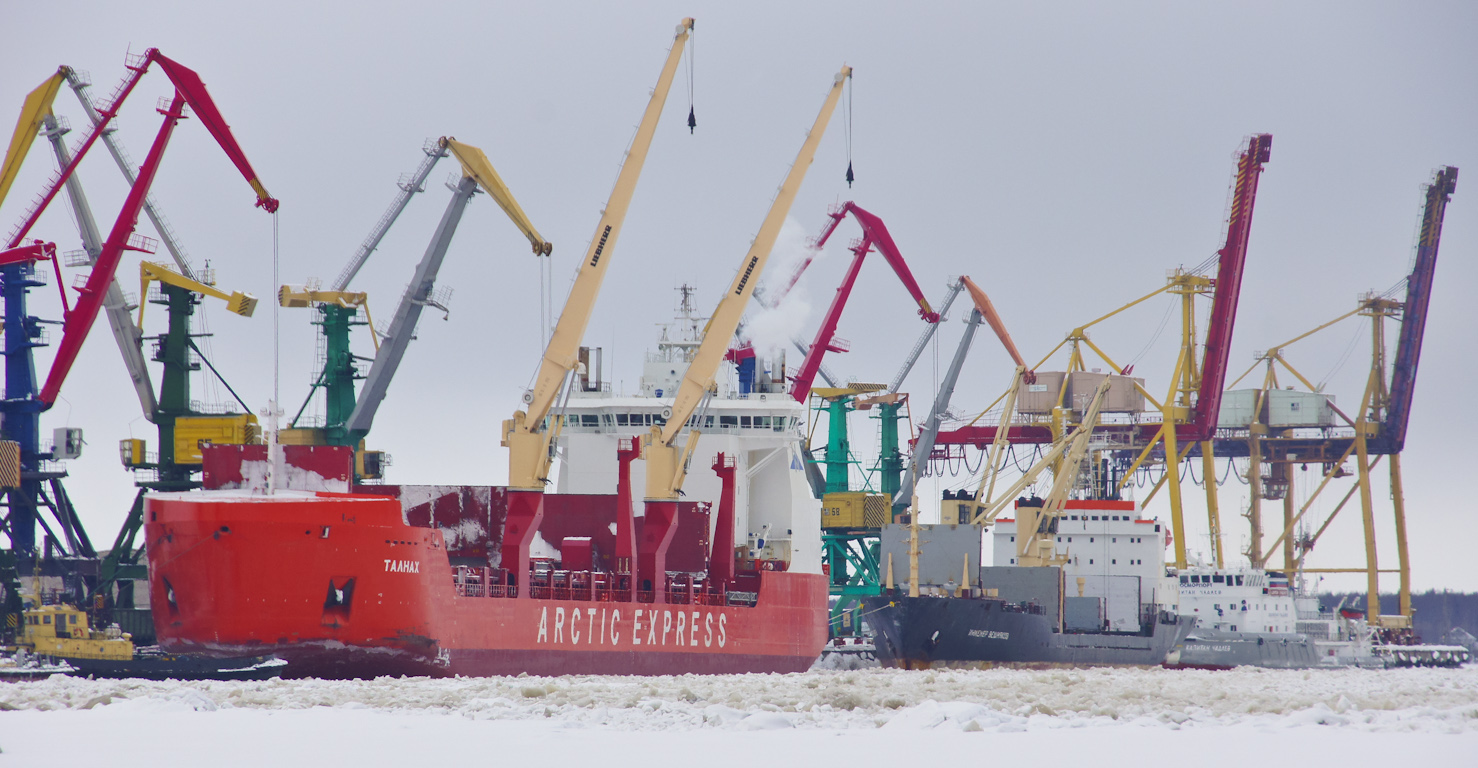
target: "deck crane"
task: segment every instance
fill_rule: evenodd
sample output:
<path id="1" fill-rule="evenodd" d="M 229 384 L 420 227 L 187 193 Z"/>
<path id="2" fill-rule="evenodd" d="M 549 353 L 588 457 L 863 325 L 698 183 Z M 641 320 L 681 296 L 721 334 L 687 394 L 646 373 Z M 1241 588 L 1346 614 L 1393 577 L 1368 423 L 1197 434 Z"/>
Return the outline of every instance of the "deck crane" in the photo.
<path id="1" fill-rule="evenodd" d="M 578 363 L 579 348 L 643 167 L 684 48 L 695 26 L 692 18 L 684 18 L 676 28 L 674 40 L 614 186 L 542 358 L 532 388 L 523 395 L 523 407 L 502 423 L 502 445 L 509 451 L 508 509 L 499 563 L 513 575 L 514 584 L 523 583 L 529 569 L 529 546 L 543 516 L 543 496 L 559 422 L 545 423 Z M 518 590 L 518 598 L 528 597 L 528 590 Z"/>
<path id="2" fill-rule="evenodd" d="M 1042 472 L 1050 467 L 1053 473 L 1053 482 L 1047 495 L 1037 503 L 1020 505 L 1017 509 L 1017 563 L 1026 566 L 1060 565 L 1066 561 L 1067 555 L 1056 555 L 1052 535 L 1056 530 L 1056 519 L 1062 512 L 1069 492 L 1075 483 L 1102 406 L 1112 381 L 1106 376 L 1098 385 L 1080 423 L 1057 440 L 1052 447 L 989 507 L 976 513 L 971 522 L 976 525 L 989 524 L 1020 493 L 1035 482 Z"/>
<path id="3" fill-rule="evenodd" d="M 785 219 L 807 173 L 852 69 L 844 65 L 836 75 L 817 117 L 738 270 L 731 285 L 708 321 L 701 344 L 694 354 L 675 395 L 670 414 L 663 413 L 667 423 L 653 427 L 641 440 L 642 457 L 646 462 L 644 538 L 656 539 L 656 546 L 644 546 L 639 558 L 637 582 L 642 590 L 656 590 L 658 602 L 665 600 L 661 583 L 665 573 L 665 552 L 675 530 L 677 500 L 687 475 L 687 465 L 702 435 L 695 425 L 689 432 L 684 446 L 676 442 L 698 408 L 712 393 L 714 378 L 772 250 Z"/>
<path id="4" fill-rule="evenodd" d="M 124 101 L 151 64 L 158 62 L 175 87 L 174 94 L 159 110 L 165 118 L 144 163 L 84 285 L 75 306 L 65 309 L 62 339 L 45 383 L 37 392 L 30 354 L 42 334 L 15 334 L 16 353 L 7 356 L 7 398 L 0 406 L 7 434 L 21 444 L 21 485 L 7 494 L 10 506 L 9 527 L 14 549 L 33 557 L 35 510 L 42 497 L 40 489 L 42 456 L 37 435 L 39 414 L 52 406 L 102 305 L 124 250 L 154 251 L 151 239 L 134 234 L 135 225 L 176 123 L 184 117 L 184 108 L 188 103 L 249 182 L 257 196 L 258 206 L 274 212 L 278 204 L 260 184 L 197 73 L 160 54 L 156 48 L 145 53 L 128 59 L 129 73 L 72 159 L 51 178 L 9 238 L 9 248 L 19 244 L 76 169 L 77 164 L 115 116 Z M 17 314 L 12 328 L 27 328 L 39 322 L 25 314 L 24 292 L 38 283 L 28 264 L 13 264 L 0 269 L 0 279 L 7 285 L 7 314 Z"/>
<path id="5" fill-rule="evenodd" d="M 827 351 L 845 351 L 834 344 L 837 324 L 866 256 L 875 245 L 918 305 L 920 317 L 930 324 L 938 323 L 941 315 L 931 308 L 898 249 L 886 226 L 879 217 L 849 201 L 828 214 L 831 220 L 814 242 L 813 249 L 820 250 L 849 212 L 863 228 L 864 236 L 850 247 L 854 257 L 809 348 L 808 353 L 793 378 L 791 394 L 799 403 L 806 401 L 823 357 Z"/>
<path id="6" fill-rule="evenodd" d="M 534 228 L 481 150 L 447 137 L 444 145 L 462 163 L 463 175 L 407 290 L 393 317 L 388 331 L 375 357 L 358 400 L 343 427 L 352 446 L 369 431 L 375 415 L 402 360 L 424 307 L 434 303 L 433 293 L 439 270 L 467 203 L 480 187 L 492 197 L 530 241 L 536 254 L 547 254 L 553 249 Z"/>

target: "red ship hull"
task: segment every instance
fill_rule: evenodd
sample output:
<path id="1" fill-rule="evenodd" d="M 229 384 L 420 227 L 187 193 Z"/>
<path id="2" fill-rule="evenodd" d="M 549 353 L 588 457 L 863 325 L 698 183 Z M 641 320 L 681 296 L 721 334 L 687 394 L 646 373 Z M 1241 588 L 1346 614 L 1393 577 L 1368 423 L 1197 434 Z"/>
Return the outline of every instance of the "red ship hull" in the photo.
<path id="1" fill-rule="evenodd" d="M 530 584 L 524 592 L 492 583 L 491 569 L 455 567 L 440 529 L 406 524 L 399 500 L 368 495 L 291 493 L 272 496 L 197 491 L 148 498 L 146 523 L 153 611 L 160 644 L 170 650 L 219 654 L 274 653 L 287 660 L 289 676 L 366 677 L 385 675 L 646 674 L 792 672 L 807 670 L 826 643 L 827 586 L 823 575 L 763 570 L 741 575 L 743 593 L 675 588 L 637 602 L 598 572 Z"/>

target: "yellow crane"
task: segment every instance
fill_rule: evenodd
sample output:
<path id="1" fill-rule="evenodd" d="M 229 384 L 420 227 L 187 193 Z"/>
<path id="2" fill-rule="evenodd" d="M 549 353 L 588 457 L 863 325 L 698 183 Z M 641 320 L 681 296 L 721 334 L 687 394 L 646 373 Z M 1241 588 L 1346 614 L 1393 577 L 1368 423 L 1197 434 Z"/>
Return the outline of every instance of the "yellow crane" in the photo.
<path id="1" fill-rule="evenodd" d="M 4 201 L 45 118 L 52 114 L 52 104 L 65 78 L 60 70 L 27 95 L 2 166 L 0 166 L 0 204 Z"/>
<path id="2" fill-rule="evenodd" d="M 644 531 L 660 530 L 663 540 L 673 535 L 677 499 L 687 474 L 687 466 L 701 435 L 695 423 L 684 446 L 676 443 L 691 416 L 714 389 L 715 375 L 763 271 L 782 226 L 814 157 L 852 69 L 845 66 L 838 72 L 817 117 L 730 286 L 707 323 L 700 346 L 691 359 L 663 426 L 654 425 L 641 441 L 642 457 L 646 463 L 646 519 Z M 654 560 L 651 552 L 641 553 L 638 578 L 644 589 L 652 589 L 660 603 L 662 588 L 656 584 L 666 570 L 660 555 Z"/>
<path id="3" fill-rule="evenodd" d="M 552 428 L 544 423 L 578 361 L 579 348 L 643 167 L 684 48 L 694 28 L 694 19 L 685 17 L 677 27 L 673 43 L 614 186 L 542 358 L 532 387 L 523 397 L 524 407 L 503 423 L 501 445 L 509 449 L 508 506 L 501 563 L 519 579 L 527 573 L 529 540 L 543 516 L 542 495 L 549 471 L 553 441 L 558 431 L 557 419 Z M 518 597 L 527 597 L 527 590 L 522 590 Z"/>
<path id="4" fill-rule="evenodd" d="M 201 282 L 185 276 L 162 264 L 151 262 L 140 262 L 141 296 L 147 297 L 150 284 L 156 281 L 162 284 L 175 286 L 195 293 L 220 299 L 226 302 L 228 311 L 244 317 L 251 317 L 259 300 L 249 294 L 238 292 L 227 293 L 216 288 L 211 284 Z M 142 328 L 144 311 L 148 302 L 140 302 L 137 325 Z"/>

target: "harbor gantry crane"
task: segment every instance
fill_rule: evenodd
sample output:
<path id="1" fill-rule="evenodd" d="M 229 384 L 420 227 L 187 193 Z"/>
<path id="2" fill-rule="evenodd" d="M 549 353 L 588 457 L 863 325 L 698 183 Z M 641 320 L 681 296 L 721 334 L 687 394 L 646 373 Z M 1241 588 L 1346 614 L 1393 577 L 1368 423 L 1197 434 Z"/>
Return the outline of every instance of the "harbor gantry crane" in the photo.
<path id="1" fill-rule="evenodd" d="M 1093 431 L 1113 448 L 1114 466 L 1121 470 L 1116 483 L 1097 478 L 1104 493 L 1117 494 L 1147 461 L 1159 460 L 1166 469 L 1140 504 L 1147 504 L 1163 487 L 1169 486 L 1176 569 L 1188 565 L 1179 467 L 1183 461 L 1200 455 L 1208 481 L 1206 491 L 1213 554 L 1218 565 L 1222 564 L 1220 524 L 1217 508 L 1213 442 L 1216 434 L 1229 348 L 1245 263 L 1258 181 L 1270 154 L 1271 134 L 1250 135 L 1238 155 L 1224 245 L 1215 254 L 1216 277 L 1203 276 L 1200 268 L 1175 270 L 1162 287 L 1072 330 L 1035 367 L 1037 383 L 1016 382 L 1014 410 L 1021 418 L 995 426 L 977 425 L 984 413 L 966 426 L 940 434 L 938 445 L 990 448 L 1004 429 L 1009 444 L 1053 444 L 1067 432 L 1104 375 L 1115 380 L 1101 409 L 1104 413 L 1140 413 L 1146 400 L 1159 415 L 1159 422 L 1099 423 Z M 1165 292 L 1181 297 L 1181 346 L 1163 403 L 1144 388 L 1143 380 L 1128 377 L 1133 366 L 1121 366 L 1088 337 L 1088 329 Z M 1210 293 L 1213 300 L 1202 353 L 1198 359 L 1195 298 Z M 1066 372 L 1041 372 L 1044 364 L 1066 346 L 1070 357 Z M 1109 367 L 1109 374 L 1088 371 L 1083 346 L 1099 357 Z M 1093 472 L 1101 474 L 1098 463 L 1089 464 Z"/>
<path id="2" fill-rule="evenodd" d="M 673 43 L 605 207 L 539 365 L 532 388 L 523 395 L 523 407 L 502 423 L 502 445 L 509 450 L 509 467 L 506 520 L 500 558 L 501 567 L 511 573 L 515 585 L 525 583 L 529 570 L 529 547 L 543 517 L 543 495 L 560 422 L 558 416 L 549 420 L 553 408 L 568 384 L 569 375 L 578 367 L 579 348 L 643 167 L 684 48 L 694 28 L 693 18 L 686 18 L 677 27 Z M 529 598 L 529 589 L 516 590 L 519 598 Z"/>
<path id="3" fill-rule="evenodd" d="M 665 560 L 667 547 L 675 531 L 678 499 L 685 480 L 689 461 L 701 437 L 697 419 L 689 421 L 714 391 L 715 377 L 771 253 L 782 226 L 815 155 L 852 69 L 844 65 L 835 77 L 817 117 L 732 281 L 706 325 L 702 342 L 692 357 L 668 413 L 664 410 L 665 425 L 654 425 L 641 439 L 642 458 L 646 461 L 645 517 L 642 547 L 638 557 L 637 582 L 639 591 L 654 591 L 656 602 L 665 602 Z M 686 428 L 688 433 L 685 443 L 680 445 L 678 439 Z"/>
<path id="4" fill-rule="evenodd" d="M 1404 496 L 1400 462 L 1410 412 L 1446 206 L 1455 190 L 1458 168 L 1447 166 L 1438 169 L 1424 191 L 1425 197 L 1411 272 L 1404 278 L 1405 301 L 1394 299 L 1402 284 L 1382 294 L 1370 293 L 1361 298 L 1354 309 L 1259 354 L 1259 359 L 1232 386 L 1260 367 L 1265 370 L 1260 388 L 1228 391 L 1231 419 L 1222 419 L 1230 435 L 1217 441 L 1217 451 L 1228 456 L 1248 456 L 1250 541 L 1246 554 L 1255 567 L 1268 568 L 1280 552 L 1282 569 L 1289 574 L 1364 573 L 1367 579 L 1367 622 L 1383 631 L 1406 632 L 1411 629 L 1412 607 Z M 1354 316 L 1369 318 L 1371 326 L 1371 364 L 1359 408 L 1352 417 L 1336 407 L 1317 385 L 1291 364 L 1286 355 L 1288 347 Z M 1394 615 L 1382 615 L 1378 598 L 1381 569 L 1378 562 L 1372 476 L 1382 458 L 1387 461 L 1397 557 L 1399 611 Z M 1366 556 L 1362 567 L 1305 568 L 1304 559 L 1352 498 L 1359 495 Z M 1354 483 L 1313 533 L 1300 532 L 1305 516 L 1333 481 L 1354 474 Z M 1321 464 L 1324 472 L 1301 506 L 1295 504 L 1293 465 Z M 1282 528 L 1269 547 L 1263 549 L 1262 501 L 1282 500 Z M 1399 317 L 1401 326 L 1394 355 L 1388 359 L 1385 322 Z M 1283 369 L 1304 391 L 1282 386 L 1278 369 Z M 1355 459 L 1355 472 L 1348 472 L 1345 462 Z"/>
<path id="5" fill-rule="evenodd" d="M 43 467 L 42 462 L 59 457 L 57 448 L 44 453 L 39 442 L 39 416 L 53 405 L 102 306 L 124 250 L 153 251 L 153 241 L 133 232 L 170 137 L 187 104 L 225 150 L 257 194 L 259 206 L 274 212 L 278 203 L 265 192 L 196 72 L 160 54 L 156 48 L 127 60 L 130 73 L 118 87 L 90 133 L 67 163 L 52 176 L 8 239 L 7 249 L 17 247 L 72 175 L 81 159 L 104 131 L 146 70 L 157 61 L 175 86 L 174 96 L 162 104 L 163 123 L 86 280 L 78 288 L 80 293 L 75 306 L 68 306 L 63 293 L 63 336 L 45 383 L 37 390 L 31 350 L 46 343 L 39 321 L 28 314 L 24 293 L 39 284 L 33 262 L 20 262 L 0 267 L 0 279 L 6 286 L 6 314 L 14 316 L 8 327 L 27 331 L 7 334 L 7 345 L 15 344 L 14 354 L 7 354 L 7 397 L 0 406 L 6 435 L 19 444 L 20 476 L 17 486 L 7 490 L 7 531 L 19 559 L 34 559 L 38 506 L 56 504 L 43 499 L 41 481 L 58 480 L 65 473 Z M 25 152 L 17 149 L 34 138 L 28 135 L 13 139 L 2 176 L 12 178 Z M 35 130 L 35 103 L 29 100 L 17 132 Z M 60 457 L 80 448 L 80 434 L 67 434 Z M 90 552 L 91 545 L 81 541 L 76 553 Z M 43 122 L 50 113 L 50 101 L 39 117 Z"/>
<path id="6" fill-rule="evenodd" d="M 308 287 L 281 286 L 278 301 L 285 307 L 318 306 L 326 353 L 323 366 L 287 435 L 290 442 L 347 446 L 356 449 L 356 475 L 366 478 L 380 477 L 379 453 L 364 451 L 363 441 L 403 359 L 425 306 L 442 307 L 436 283 L 442 263 L 469 201 L 480 188 L 491 196 L 530 242 L 536 255 L 550 255 L 553 246 L 539 234 L 482 150 L 445 136 L 427 150 L 426 169 L 442 151 L 457 157 L 463 172 L 439 224 L 395 312 L 382 342 L 376 338 L 376 350 L 360 394 L 356 397 L 353 383 L 359 376 L 355 358 L 349 350 L 349 331 L 359 307 L 368 312 L 366 295 L 339 290 L 319 291 Z M 297 423 L 318 388 L 325 390 L 327 416 L 323 429 L 297 429 Z M 343 272 L 338 284 L 348 284 L 368 255 L 367 245 L 381 238 L 393 217 L 383 220 Z M 409 198 L 405 190 L 390 210 L 398 214 L 400 200 Z"/>

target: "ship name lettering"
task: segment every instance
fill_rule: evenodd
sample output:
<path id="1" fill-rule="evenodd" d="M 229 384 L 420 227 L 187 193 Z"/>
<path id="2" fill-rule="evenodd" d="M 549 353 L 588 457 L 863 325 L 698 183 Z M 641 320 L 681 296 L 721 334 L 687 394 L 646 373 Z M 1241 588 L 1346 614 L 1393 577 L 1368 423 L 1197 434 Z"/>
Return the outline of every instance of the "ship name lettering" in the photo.
<path id="1" fill-rule="evenodd" d="M 675 646 L 699 647 L 700 643 L 704 647 L 726 647 L 728 643 L 727 614 L 700 611 L 635 609 L 631 629 L 631 645 L 666 645 L 670 635 Z M 595 625 L 597 612 L 594 607 L 569 609 L 555 605 L 551 623 L 551 607 L 541 607 L 535 642 L 579 645 L 583 640 L 586 645 L 600 644 L 620 645 L 622 613 L 619 609 L 600 609 L 600 626 L 598 635 Z M 586 625 L 582 631 L 580 624 L 583 619 Z"/>
<path id="2" fill-rule="evenodd" d="M 612 230 L 612 225 L 607 225 L 604 230 L 598 244 L 593 253 L 589 266 L 593 267 L 597 266 L 608 238 Z"/>
<path id="3" fill-rule="evenodd" d="M 419 561 L 388 559 L 384 559 L 385 569 L 386 572 L 404 573 L 419 573 Z"/>
<path id="4" fill-rule="evenodd" d="M 1007 640 L 1011 633 L 1002 631 L 975 629 L 967 631 L 969 636 L 977 638 Z"/>

